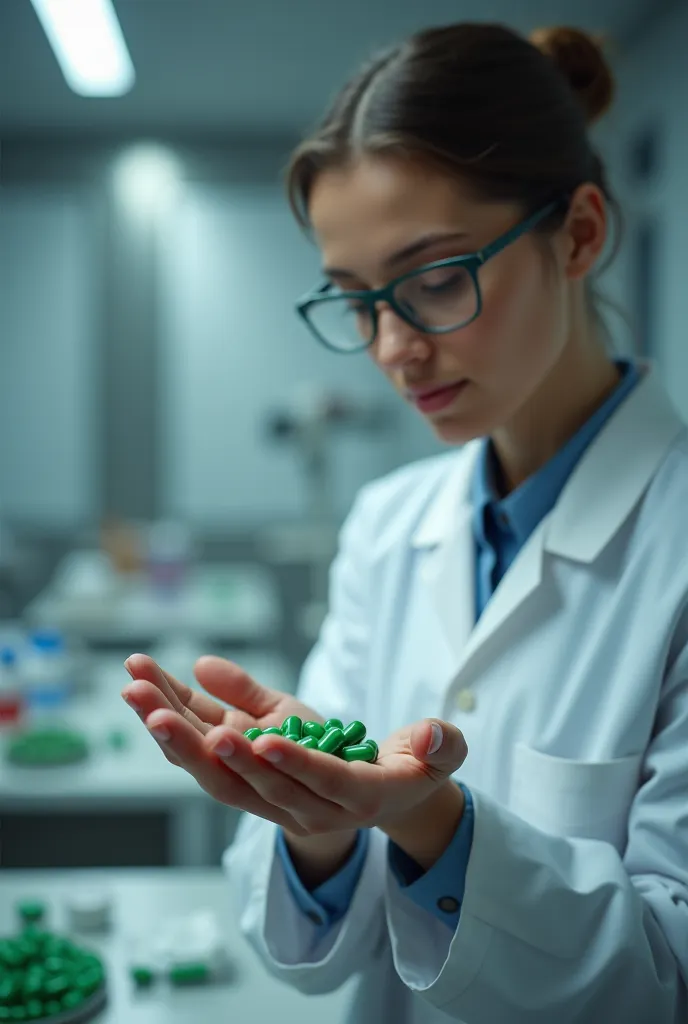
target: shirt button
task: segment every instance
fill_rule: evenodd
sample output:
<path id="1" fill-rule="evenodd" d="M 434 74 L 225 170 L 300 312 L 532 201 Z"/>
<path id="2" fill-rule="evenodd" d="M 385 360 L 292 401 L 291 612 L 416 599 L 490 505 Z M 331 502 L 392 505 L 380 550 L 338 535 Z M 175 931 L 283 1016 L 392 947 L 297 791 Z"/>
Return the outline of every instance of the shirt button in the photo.
<path id="1" fill-rule="evenodd" d="M 458 900 L 450 896 L 444 896 L 437 900 L 437 905 L 439 909 L 448 914 L 457 912 L 459 908 L 459 904 Z"/>
<path id="2" fill-rule="evenodd" d="M 457 693 L 455 701 L 457 709 L 466 712 L 472 712 L 475 708 L 476 702 L 474 693 L 468 689 L 462 689 Z"/>
<path id="3" fill-rule="evenodd" d="M 498 523 L 502 528 L 506 529 L 510 527 L 510 523 L 507 515 L 503 512 L 499 512 L 497 516 Z"/>
<path id="4" fill-rule="evenodd" d="M 306 912 L 306 915 L 313 924 L 317 925 L 321 925 L 324 923 L 321 917 L 317 912 L 311 910 Z"/>

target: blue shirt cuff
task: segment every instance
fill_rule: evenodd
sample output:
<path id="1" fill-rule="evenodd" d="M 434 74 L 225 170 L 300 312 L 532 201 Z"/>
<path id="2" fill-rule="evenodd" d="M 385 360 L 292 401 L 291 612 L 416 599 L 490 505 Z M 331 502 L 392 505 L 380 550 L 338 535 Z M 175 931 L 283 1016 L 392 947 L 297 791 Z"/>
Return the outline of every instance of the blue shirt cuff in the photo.
<path id="1" fill-rule="evenodd" d="M 471 793 L 463 784 L 459 783 L 465 798 L 465 806 L 461 820 L 451 842 L 438 860 L 427 872 L 392 841 L 388 846 L 388 862 L 392 873 L 407 897 L 411 899 L 419 906 L 435 916 L 453 930 L 458 926 L 465 887 L 465 879 L 472 845 L 474 825 L 474 806 Z"/>
<path id="2" fill-rule="evenodd" d="M 276 840 L 276 850 L 282 864 L 289 888 L 299 908 L 315 924 L 321 926 L 324 932 L 343 918 L 349 908 L 364 865 L 369 842 L 369 830 L 359 829 L 356 843 L 348 860 L 338 872 L 319 886 L 310 892 L 302 883 L 293 865 L 285 839 L 283 830 L 278 828 Z"/>

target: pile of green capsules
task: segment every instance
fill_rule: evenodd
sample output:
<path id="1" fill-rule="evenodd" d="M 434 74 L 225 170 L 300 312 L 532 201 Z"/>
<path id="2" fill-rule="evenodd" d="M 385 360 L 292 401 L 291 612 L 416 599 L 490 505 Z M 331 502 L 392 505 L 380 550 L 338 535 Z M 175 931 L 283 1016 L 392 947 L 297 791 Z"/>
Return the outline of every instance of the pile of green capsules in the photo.
<path id="1" fill-rule="evenodd" d="M 272 734 L 281 735 L 309 749 L 317 749 L 323 752 L 332 754 L 348 762 L 359 760 L 373 762 L 378 758 L 378 744 L 371 738 L 366 739 L 366 726 L 357 720 L 351 722 L 345 727 L 340 719 L 330 718 L 323 724 L 313 721 L 303 721 L 297 716 L 288 716 L 280 727 L 275 726 L 262 730 L 257 727 L 248 728 L 244 733 L 252 742 L 259 736 Z"/>
<path id="2" fill-rule="evenodd" d="M 72 1020 L 84 1021 L 102 1009 L 106 998 L 104 964 L 98 956 L 79 947 L 66 938 L 37 928 L 37 923 L 41 915 L 37 906 L 33 917 L 33 905 L 27 904 L 19 908 L 25 923 L 20 935 L 0 939 L 0 1021 L 30 1021 L 66 1024 Z"/>

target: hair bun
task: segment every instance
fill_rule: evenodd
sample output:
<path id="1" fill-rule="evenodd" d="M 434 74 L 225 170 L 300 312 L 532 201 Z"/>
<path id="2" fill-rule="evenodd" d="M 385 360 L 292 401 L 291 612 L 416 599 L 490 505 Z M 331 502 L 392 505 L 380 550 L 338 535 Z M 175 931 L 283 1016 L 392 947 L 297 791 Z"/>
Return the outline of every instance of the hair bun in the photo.
<path id="1" fill-rule="evenodd" d="M 576 28 L 564 27 L 553 27 L 533 31 L 529 40 L 556 64 L 568 81 L 583 107 L 588 125 L 594 123 L 608 110 L 614 97 L 615 87 L 613 74 L 601 46 L 601 41 Z"/>

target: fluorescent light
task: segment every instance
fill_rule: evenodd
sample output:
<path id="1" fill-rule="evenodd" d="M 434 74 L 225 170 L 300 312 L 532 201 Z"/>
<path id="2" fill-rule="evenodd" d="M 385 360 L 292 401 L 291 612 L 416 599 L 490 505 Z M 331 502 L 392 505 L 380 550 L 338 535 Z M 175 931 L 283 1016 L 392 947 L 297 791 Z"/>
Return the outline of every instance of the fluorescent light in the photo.
<path id="1" fill-rule="evenodd" d="M 111 0 L 31 0 L 66 80 L 73 91 L 83 96 L 118 96 L 130 91 L 135 79 L 134 68 Z"/>

